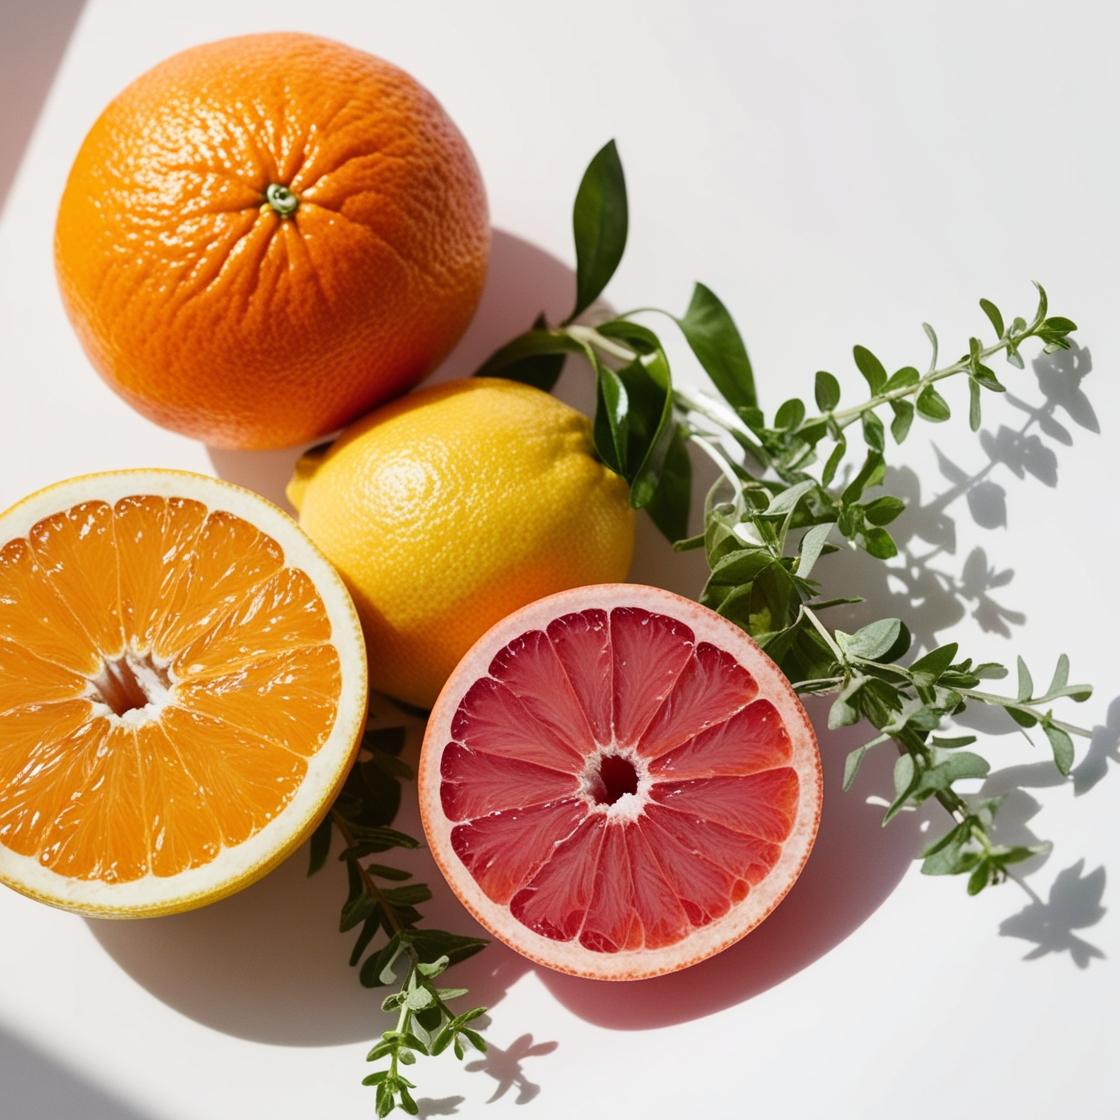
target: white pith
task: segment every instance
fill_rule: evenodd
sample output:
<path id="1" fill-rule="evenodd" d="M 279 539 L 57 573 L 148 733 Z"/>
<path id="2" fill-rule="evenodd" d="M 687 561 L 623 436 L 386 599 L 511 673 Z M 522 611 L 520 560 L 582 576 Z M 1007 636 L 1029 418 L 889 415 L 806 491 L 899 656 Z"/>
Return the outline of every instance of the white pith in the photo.
<path id="1" fill-rule="evenodd" d="M 599 745 L 598 749 L 587 756 L 580 778 L 580 792 L 590 812 L 605 815 L 609 821 L 633 821 L 638 819 L 648 801 L 651 784 L 649 765 L 633 746 L 623 745 L 613 742 L 607 745 Z M 600 803 L 595 801 L 592 792 L 593 779 L 605 756 L 624 757 L 633 765 L 637 775 L 637 786 L 634 792 L 624 794 L 612 803 Z"/>
<path id="2" fill-rule="evenodd" d="M 365 714 L 368 691 L 365 649 L 358 618 L 345 586 L 331 565 L 289 516 L 255 493 L 219 479 L 181 471 L 144 469 L 81 476 L 34 493 L 0 515 L 0 546 L 27 534 L 39 520 L 86 501 L 103 501 L 111 505 L 131 495 L 196 499 L 212 511 L 225 511 L 246 520 L 281 545 L 285 566 L 305 570 L 318 590 L 331 625 L 331 641 L 339 657 L 341 684 L 334 722 L 324 745 L 307 760 L 307 774 L 286 806 L 277 815 L 242 844 L 223 848 L 211 862 L 164 878 L 151 873 L 125 884 L 73 879 L 42 866 L 35 858 L 14 852 L 0 843 L 0 882 L 55 906 L 108 916 L 140 916 L 180 910 L 221 898 L 258 877 L 288 854 L 313 827 L 349 769 Z M 108 658 L 124 657 L 146 677 L 141 683 L 150 703 L 117 716 L 96 693 L 92 679 L 89 691 L 91 711 L 133 725 L 158 717 L 163 708 L 174 702 L 174 681 L 168 689 L 143 664 L 143 654 L 132 650 L 104 651 Z"/>
<path id="3" fill-rule="evenodd" d="M 106 718 L 112 723 L 116 722 L 128 726 L 137 726 L 158 718 L 163 709 L 174 701 L 174 687 L 177 682 L 176 675 L 169 660 L 161 659 L 150 653 L 146 655 L 127 647 L 115 657 L 106 657 L 101 672 L 90 678 L 89 697 L 96 713 Z M 102 693 L 107 686 L 111 662 L 124 662 L 132 673 L 146 698 L 147 703 L 119 714 L 104 700 Z M 169 679 L 166 685 L 149 662 L 154 664 Z"/>
<path id="4" fill-rule="evenodd" d="M 497 937 L 531 959 L 558 970 L 598 979 L 632 979 L 659 975 L 710 956 L 741 938 L 767 915 L 791 887 L 810 852 L 819 823 L 822 783 L 816 737 L 786 677 L 739 627 L 694 602 L 658 588 L 622 583 L 572 589 L 537 601 L 501 621 L 468 652 L 440 694 L 428 724 L 419 769 L 420 797 L 423 822 L 429 845 L 445 877 L 476 918 Z M 485 676 L 495 654 L 526 631 L 542 630 L 559 615 L 596 608 L 605 610 L 633 606 L 679 619 L 692 629 L 697 643 L 708 642 L 730 654 L 755 677 L 760 693 L 776 707 L 789 737 L 793 754 L 789 763 L 799 778 L 799 797 L 794 826 L 782 846 L 781 855 L 766 877 L 722 917 L 696 929 L 671 946 L 606 953 L 588 950 L 575 941 L 562 942 L 543 937 L 514 918 L 508 906 L 493 902 L 484 892 L 451 847 L 451 831 L 455 824 L 443 812 L 440 800 L 440 769 L 443 752 L 451 741 L 450 724 L 466 692 L 479 677 Z M 645 789 L 642 797 L 627 794 L 614 804 L 631 801 L 616 819 L 634 819 L 645 805 Z"/>

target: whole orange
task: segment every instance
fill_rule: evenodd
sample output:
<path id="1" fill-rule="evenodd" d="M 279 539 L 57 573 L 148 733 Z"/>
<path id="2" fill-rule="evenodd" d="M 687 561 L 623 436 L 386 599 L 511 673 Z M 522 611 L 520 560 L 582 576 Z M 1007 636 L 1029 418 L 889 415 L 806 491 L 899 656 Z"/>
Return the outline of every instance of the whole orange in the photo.
<path id="1" fill-rule="evenodd" d="M 149 419 L 219 447 L 282 447 L 321 435 L 416 384 L 447 354 L 466 326 L 481 294 L 489 245 L 487 206 L 479 171 L 465 140 L 435 98 L 400 68 L 340 43 L 303 34 L 279 33 L 234 38 L 189 49 L 160 63 L 124 90 L 100 115 L 78 153 L 60 202 L 55 241 L 56 268 L 66 308 L 91 361 L 113 388 Z"/>

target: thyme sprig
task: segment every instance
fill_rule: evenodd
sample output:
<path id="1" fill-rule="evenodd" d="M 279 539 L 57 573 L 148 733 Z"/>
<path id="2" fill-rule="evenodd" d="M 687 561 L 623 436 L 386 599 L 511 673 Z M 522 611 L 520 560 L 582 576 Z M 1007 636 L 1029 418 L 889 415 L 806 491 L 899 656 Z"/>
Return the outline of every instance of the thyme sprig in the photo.
<path id="1" fill-rule="evenodd" d="M 399 989 L 382 1000 L 382 1012 L 396 1014 L 395 1026 L 383 1032 L 366 1057 L 369 1062 L 389 1061 L 387 1066 L 365 1077 L 362 1083 L 374 1087 L 377 1116 L 385 1117 L 397 1107 L 414 1116 L 419 1110 L 412 1093 L 416 1086 L 401 1070 L 415 1063 L 417 1055 L 437 1056 L 449 1049 L 461 1060 L 469 1046 L 484 1052 L 487 1044 L 476 1028 L 486 1009 L 478 1006 L 458 1013 L 449 1004 L 468 994 L 465 988 L 441 987 L 436 983 L 448 967 L 479 952 L 488 942 L 484 939 L 424 927 L 418 906 L 432 898 L 430 889 L 402 868 L 369 861 L 369 857 L 393 850 L 417 849 L 420 841 L 390 826 L 400 807 L 402 781 L 412 778 L 412 769 L 398 757 L 406 740 L 405 727 L 371 728 L 364 735 L 359 757 L 330 811 L 311 838 L 309 875 L 325 866 L 336 832 L 344 845 L 337 858 L 346 864 L 349 890 L 341 911 L 340 932 L 359 930 L 350 958 L 350 965 L 359 968 L 359 981 L 368 988 L 397 984 Z"/>
<path id="2" fill-rule="evenodd" d="M 698 599 L 751 633 L 803 694 L 835 694 L 828 718 L 832 729 L 866 720 L 876 734 L 846 757 L 844 785 L 850 787 L 867 752 L 889 743 L 898 753 L 885 825 L 903 809 L 934 799 L 950 815 L 950 828 L 922 852 L 925 874 L 967 874 L 970 894 L 1005 879 L 1008 868 L 1046 847 L 998 844 L 992 832 L 999 799 L 977 799 L 960 790 L 959 783 L 985 776 L 991 764 L 970 748 L 977 736 L 946 732 L 971 704 L 999 708 L 1024 729 L 1042 728 L 1059 772 L 1068 775 L 1074 759 L 1073 738 L 1090 732 L 1054 716 L 1055 700 L 1085 701 L 1090 686 L 1069 683 L 1069 658 L 1060 655 L 1049 687 L 1038 693 L 1021 657 L 1014 695 L 986 691 L 981 682 L 1007 676 L 1004 666 L 963 656 L 954 641 L 903 664 L 913 640 L 902 619 L 872 620 L 852 634 L 828 625 L 822 616 L 830 607 L 862 601 L 859 596 L 825 589 L 814 575 L 821 558 L 846 546 L 887 561 L 899 551 L 887 527 L 905 510 L 904 500 L 884 491 L 888 447 L 906 441 L 915 420 L 945 423 L 953 411 L 939 387 L 953 377 L 968 382 L 970 428 L 980 429 L 984 394 L 1006 391 L 990 363 L 999 357 L 1021 371 L 1023 346 L 1036 339 L 1046 353 L 1069 347 L 1074 321 L 1050 314 L 1048 296 L 1040 284 L 1034 314 L 1009 318 L 989 299 L 979 301 L 993 338 L 971 337 L 962 355 L 943 363 L 935 329 L 923 323 L 931 354 L 924 374 L 913 364 L 890 372 L 868 347 L 854 346 L 852 358 L 869 389 L 867 397 L 842 409 L 840 381 L 828 370 L 815 374 L 813 407 L 795 396 L 767 415 L 760 405 L 748 353 L 733 318 L 713 291 L 698 283 L 683 316 L 647 307 L 620 315 L 594 314 L 593 306 L 623 257 L 628 224 L 625 180 L 613 141 L 596 154 L 581 181 L 574 212 L 577 294 L 571 315 L 551 327 L 541 315 L 530 330 L 503 346 L 477 372 L 552 388 L 569 353 L 582 356 L 595 376 L 598 396 L 592 432 L 598 456 L 628 481 L 632 506 L 644 509 L 677 549 L 703 548 L 709 573 Z M 674 384 L 663 340 L 646 322 L 654 315 L 672 319 L 709 379 L 710 390 L 690 390 Z M 701 531 L 690 537 L 691 445 L 714 462 L 720 473 L 706 500 Z M 848 442 L 858 426 L 862 454 Z"/>

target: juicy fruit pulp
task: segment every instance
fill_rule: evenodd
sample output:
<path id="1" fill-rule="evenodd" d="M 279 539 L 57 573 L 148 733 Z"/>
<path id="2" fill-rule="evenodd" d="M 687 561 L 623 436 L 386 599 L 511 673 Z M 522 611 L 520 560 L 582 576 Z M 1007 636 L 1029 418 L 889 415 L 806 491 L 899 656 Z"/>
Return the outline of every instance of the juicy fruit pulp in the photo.
<path id="1" fill-rule="evenodd" d="M 304 540 L 304 558 L 285 554 L 302 543 L 297 528 L 259 498 L 212 480 L 165 471 L 82 478 L 30 499 L 31 513 L 16 507 L 0 520 L 0 880 L 62 905 L 142 911 L 175 902 L 171 879 L 193 873 L 194 892 L 221 891 L 243 872 L 264 870 L 269 858 L 293 845 L 286 831 L 314 823 L 307 797 L 340 780 L 350 759 L 360 713 L 353 710 L 355 686 L 364 691 L 364 659 L 349 603 L 335 576 Z M 284 821 L 263 844 L 269 824 Z M 254 853 L 259 866 L 243 866 Z"/>
<path id="2" fill-rule="evenodd" d="M 60 204 L 55 241 L 56 272 L 68 314 L 93 364 L 118 394 L 154 421 L 217 446 L 284 447 L 325 434 L 414 385 L 442 359 L 463 332 L 481 296 L 490 239 L 484 187 L 468 145 L 436 99 L 405 72 L 369 54 L 329 40 L 301 34 L 249 35 L 194 47 L 161 62 L 118 95 L 94 124 L 77 155 Z"/>
<path id="3" fill-rule="evenodd" d="M 534 626 L 478 643 L 469 672 L 457 672 L 434 714 L 422 769 L 425 828 L 452 884 L 494 933 L 545 963 L 583 974 L 619 978 L 668 970 L 715 951 L 762 919 L 792 881 L 808 852 L 819 811 L 820 781 L 813 735 L 787 683 L 747 637 L 697 605 L 652 588 L 582 588 L 529 608 Z"/>

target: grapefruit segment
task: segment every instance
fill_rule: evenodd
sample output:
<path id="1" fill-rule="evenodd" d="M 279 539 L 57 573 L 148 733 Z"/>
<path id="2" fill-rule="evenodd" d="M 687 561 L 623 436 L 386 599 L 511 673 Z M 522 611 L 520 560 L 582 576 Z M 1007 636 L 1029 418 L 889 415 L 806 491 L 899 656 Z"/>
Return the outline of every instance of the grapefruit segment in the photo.
<path id="1" fill-rule="evenodd" d="M 727 653 L 703 641 L 697 646 L 665 700 L 640 738 L 638 749 L 642 755 L 654 759 L 666 753 L 710 726 L 722 723 L 750 702 L 757 693 L 757 686 L 750 674 Z"/>
<path id="2" fill-rule="evenodd" d="M 490 677 L 483 677 L 474 683 L 457 710 L 450 728 L 449 738 L 490 754 L 525 760 L 542 766 L 573 772 L 583 761 L 578 749 L 567 745 L 539 723 L 509 688 Z"/>
<path id="3" fill-rule="evenodd" d="M 580 933 L 593 893 L 599 853 L 606 830 L 604 817 L 588 815 L 569 837 L 556 846 L 551 859 L 547 860 L 530 881 L 510 899 L 510 911 L 520 923 L 530 930 L 552 940 L 571 941 Z"/>
<path id="4" fill-rule="evenodd" d="M 508 617 L 480 640 L 452 675 L 431 714 L 420 764 L 421 812 L 432 853 L 451 887 L 485 927 L 529 958 L 563 971 L 606 979 L 628 979 L 665 973 L 716 953 L 761 922 L 794 883 L 813 843 L 820 814 L 821 780 L 815 736 L 788 682 L 742 630 L 697 604 L 658 589 L 628 584 L 579 588 L 540 600 Z"/>
<path id="5" fill-rule="evenodd" d="M 789 737 L 773 704 L 767 700 L 756 700 L 723 722 L 702 732 L 674 749 L 654 759 L 650 764 L 651 775 L 659 779 L 684 779 L 708 777 L 712 775 L 745 775 L 777 767 L 790 762 L 791 752 Z"/>
<path id="6" fill-rule="evenodd" d="M 613 727 L 616 741 L 635 744 L 673 687 L 693 652 L 694 634 L 687 625 L 666 615 L 653 613 L 637 607 L 616 607 L 610 614 L 610 629 L 613 660 Z"/>
<path id="7" fill-rule="evenodd" d="M 738 832 L 779 843 L 788 837 L 796 810 L 799 790 L 798 776 L 792 768 L 785 768 L 742 777 L 727 777 L 717 776 L 680 782 L 660 782 L 652 785 L 651 794 L 654 801 L 681 812 L 688 813 Z"/>
<path id="8" fill-rule="evenodd" d="M 443 810 L 451 820 L 459 821 L 477 818 L 493 812 L 528 806 L 570 797 L 578 787 L 573 775 L 532 763 L 470 750 L 461 744 L 450 743 L 444 751 L 441 763 L 442 780 L 440 790 Z"/>
<path id="9" fill-rule="evenodd" d="M 595 740 L 600 743 L 608 742 L 612 735 L 612 687 L 613 667 L 607 611 L 592 609 L 565 615 L 548 622 L 547 633 L 568 681 L 591 727 Z"/>
<path id="10" fill-rule="evenodd" d="M 455 827 L 449 838 L 456 855 L 490 899 L 505 904 L 513 895 L 553 853 L 554 848 L 575 830 L 586 815 L 583 805 L 573 797 L 561 801 L 494 813 Z"/>
<path id="11" fill-rule="evenodd" d="M 213 478 L 153 469 L 86 476 L 40 491 L 0 515 L 0 881 L 43 901 L 87 913 L 132 916 L 173 912 L 222 897 L 267 871 L 313 830 L 346 776 L 363 728 L 367 694 L 365 655 L 357 615 L 340 579 L 292 520 L 254 494 Z"/>
<path id="12" fill-rule="evenodd" d="M 594 749 L 595 740 L 587 715 L 568 680 L 563 667 L 548 636 L 542 631 L 531 631 L 516 639 L 496 655 L 489 668 L 489 675 L 507 686 L 539 724 L 546 728 L 551 737 L 585 755 Z"/>

